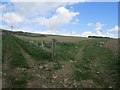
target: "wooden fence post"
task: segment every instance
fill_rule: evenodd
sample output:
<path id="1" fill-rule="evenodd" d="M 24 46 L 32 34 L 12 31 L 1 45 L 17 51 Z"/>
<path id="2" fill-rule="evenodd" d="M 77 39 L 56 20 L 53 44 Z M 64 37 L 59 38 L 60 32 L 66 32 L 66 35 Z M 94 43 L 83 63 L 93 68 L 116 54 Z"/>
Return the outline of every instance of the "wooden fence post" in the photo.
<path id="1" fill-rule="evenodd" d="M 54 39 L 52 39 L 52 58 L 54 58 L 55 54 L 55 52 L 56 40 Z"/>

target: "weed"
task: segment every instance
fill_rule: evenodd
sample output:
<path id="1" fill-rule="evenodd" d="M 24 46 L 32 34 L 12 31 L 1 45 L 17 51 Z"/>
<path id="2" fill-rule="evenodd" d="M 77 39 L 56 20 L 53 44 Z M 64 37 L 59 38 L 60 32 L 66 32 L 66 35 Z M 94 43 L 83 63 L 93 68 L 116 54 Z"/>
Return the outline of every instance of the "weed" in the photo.
<path id="1" fill-rule="evenodd" d="M 54 64 L 53 70 L 60 70 L 62 67 L 62 65 L 58 62 Z"/>
<path id="2" fill-rule="evenodd" d="M 10 80 L 10 82 L 11 86 L 9 87 L 14 88 L 25 88 L 27 85 L 27 81 L 28 77 L 27 73 L 22 73 L 17 77 L 10 76 L 9 75 L 8 80 Z"/>

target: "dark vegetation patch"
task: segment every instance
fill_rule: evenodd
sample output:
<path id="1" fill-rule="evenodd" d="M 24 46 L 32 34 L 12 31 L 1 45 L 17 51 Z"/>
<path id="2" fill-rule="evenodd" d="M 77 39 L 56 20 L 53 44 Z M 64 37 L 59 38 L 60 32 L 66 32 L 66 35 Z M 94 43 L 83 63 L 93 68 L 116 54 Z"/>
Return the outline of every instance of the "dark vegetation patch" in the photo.
<path id="1" fill-rule="evenodd" d="M 40 34 L 36 34 L 25 32 L 19 31 L 15 31 L 12 33 L 24 36 L 33 37 L 46 37 L 46 35 Z"/>
<path id="2" fill-rule="evenodd" d="M 16 76 L 10 76 L 7 78 L 10 83 L 10 87 L 13 88 L 25 88 L 27 86 L 27 82 L 29 81 L 27 81 L 29 78 L 27 73 L 23 72 L 24 73 L 20 73 L 20 75 L 15 77 Z"/>

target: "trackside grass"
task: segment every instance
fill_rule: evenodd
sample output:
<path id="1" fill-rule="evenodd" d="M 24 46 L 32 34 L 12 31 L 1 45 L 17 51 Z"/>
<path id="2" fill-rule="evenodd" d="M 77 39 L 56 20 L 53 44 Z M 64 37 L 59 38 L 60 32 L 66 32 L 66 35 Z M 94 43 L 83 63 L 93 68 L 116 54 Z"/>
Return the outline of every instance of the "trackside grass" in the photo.
<path id="1" fill-rule="evenodd" d="M 33 44 L 22 40 L 18 38 L 15 38 L 15 39 L 19 44 L 23 49 L 24 47 L 24 50 L 30 54 L 30 56 L 31 54 L 34 59 L 39 61 L 44 60 L 51 60 L 51 53 L 46 51 L 41 48 L 36 46 L 36 45 Z"/>
<path id="2" fill-rule="evenodd" d="M 14 39 L 14 38 L 10 33 L 4 37 L 3 40 L 3 52 L 8 51 L 7 53 L 9 53 L 11 58 L 10 59 L 10 66 L 13 68 L 22 67 L 20 68 L 24 67 L 28 67 L 28 65 L 25 59 L 22 55 L 22 53 L 21 53 L 19 48 L 15 40 Z M 8 50 L 5 49 L 10 49 Z M 5 45 L 5 46 L 4 47 L 4 45 Z M 4 55 L 4 54 L 3 53 L 3 55 Z M 3 60 L 4 62 L 4 59 Z"/>

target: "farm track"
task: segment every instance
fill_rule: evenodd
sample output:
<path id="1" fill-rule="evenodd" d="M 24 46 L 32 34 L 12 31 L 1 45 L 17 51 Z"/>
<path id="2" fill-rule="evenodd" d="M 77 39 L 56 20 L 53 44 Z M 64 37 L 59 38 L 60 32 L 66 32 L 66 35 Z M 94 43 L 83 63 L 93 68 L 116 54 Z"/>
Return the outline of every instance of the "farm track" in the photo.
<path id="1" fill-rule="evenodd" d="M 50 81 L 45 78 L 49 78 L 52 77 L 52 73 L 54 72 L 51 71 L 47 72 L 49 71 L 45 71 L 38 68 L 38 65 L 39 61 L 35 61 L 35 59 L 31 57 L 33 56 L 29 55 L 17 42 L 19 48 L 20 48 L 21 51 L 23 56 L 24 56 L 29 66 L 29 67 L 26 72 L 28 75 L 32 77 L 32 78 L 28 80 L 27 87 L 28 88 L 34 88 L 32 87 L 36 88 L 49 86 L 50 88 L 50 85 L 47 85 L 50 83 L 51 85 L 51 81 Z M 49 62 L 45 65 L 49 65 L 51 63 Z"/>
<path id="2" fill-rule="evenodd" d="M 14 76 L 15 76 L 15 72 L 16 74 L 15 69 L 10 68 L 11 55 L 10 50 L 10 46 L 7 45 L 6 52 L 5 54 L 4 52 L 4 56 L 2 57 L 4 57 L 4 61 L 2 70 L 4 74 L 3 74 L 2 78 L 3 76 L 2 83 L 2 87 L 5 88 L 10 87 L 10 81 L 7 81 L 9 80 L 5 77 Z"/>
<path id="3" fill-rule="evenodd" d="M 7 75 L 6 74 L 10 73 L 8 72 L 11 71 L 10 68 L 9 63 L 10 55 L 8 47 L 6 53 L 4 53 L 4 58 L 3 69 L 4 75 L 3 73 L 2 86 L 2 87 L 6 88 L 4 87 L 9 87 L 9 84 L 7 80 L 5 80 L 7 79 L 3 77 Z M 5 72 L 6 72 L 6 73 L 5 74 Z"/>
<path id="4" fill-rule="evenodd" d="M 20 67 L 16 66 L 13 70 L 10 66 L 10 62 L 12 58 L 10 54 L 12 54 L 11 50 L 11 46 L 14 46 L 15 45 L 8 42 L 5 42 L 8 44 L 4 56 L 5 60 L 4 64 L 4 70 L 7 76 L 11 76 L 14 77 L 14 80 L 8 80 L 6 76 L 5 78 L 3 79 L 7 81 L 2 82 L 4 83 L 5 82 L 5 87 L 13 87 L 10 81 L 15 80 L 17 80 L 14 82 L 19 82 L 19 76 L 22 77 L 20 76 L 26 75 L 25 79 L 26 81 L 25 87 L 28 88 L 48 88 L 75 87 L 88 88 L 93 87 L 97 88 L 96 87 L 100 88 L 103 87 L 110 87 L 108 86 L 114 87 L 113 78 L 111 74 L 112 72 L 111 66 L 113 66 L 116 64 L 110 64 L 108 60 L 112 60 L 111 62 L 116 59 L 110 58 L 108 57 L 110 57 L 107 51 L 105 52 L 103 49 L 103 53 L 106 55 L 100 54 L 101 55 L 100 57 L 96 58 L 99 54 L 96 53 L 102 52 L 101 51 L 102 47 L 94 47 L 94 45 L 96 45 L 91 42 L 85 42 L 87 41 L 78 44 L 77 42 L 75 45 L 74 50 L 70 49 L 72 50 L 70 51 L 75 51 L 75 54 L 73 54 L 74 57 L 72 60 L 71 57 L 68 61 L 64 61 L 64 57 L 62 61 L 55 62 L 53 61 L 44 62 L 44 59 L 42 62 L 42 58 L 37 61 L 33 57 L 33 55 L 28 53 L 26 50 L 26 48 L 23 48 L 24 44 L 18 43 L 16 39 L 12 41 L 17 43 L 15 44 L 17 45 L 19 54 L 24 57 L 24 59 L 20 59 L 17 57 L 15 57 L 19 60 L 17 62 L 24 60 L 28 65 L 28 67 Z M 58 69 L 55 70 L 54 67 L 59 64 L 55 64 L 58 63 L 60 64 L 62 68 Z M 95 58 L 91 57 L 92 53 L 94 53 Z M 80 73 L 76 73 L 74 72 L 75 70 Z M 90 51 L 90 55 L 86 52 Z M 74 78 L 75 74 L 77 78 Z M 42 55 L 37 53 L 39 57 L 39 55 Z M 93 76 L 94 78 L 90 77 Z M 19 87 L 20 85 L 16 86 Z M 14 37 L 11 38 L 14 39 Z M 9 39 L 8 37 L 7 41 Z M 93 52 L 94 50 L 95 52 L 95 53 Z M 14 53 L 13 55 L 16 53 L 12 52 Z M 73 55 L 72 54 L 68 54 L 71 55 Z M 107 66 L 110 65 L 110 67 Z M 104 80 L 103 82 L 101 81 Z M 105 56 L 105 60 L 104 58 Z M 100 77 L 100 81 L 99 79 Z"/>
<path id="5" fill-rule="evenodd" d="M 26 74 L 30 74 L 28 75 L 32 76 L 33 83 L 31 80 L 28 80 L 27 87 L 30 88 L 31 86 L 31 88 L 35 86 L 36 84 L 38 88 L 38 85 L 36 83 L 39 83 L 39 81 L 38 79 L 36 79 L 37 77 L 36 76 L 36 72 L 37 72 L 39 71 L 34 72 L 36 67 L 34 67 L 35 65 L 35 60 L 30 56 L 32 55 L 29 55 L 17 42 L 19 49 L 20 47 L 20 49 L 22 53 L 22 54 L 26 60 L 29 66 L 29 67 L 26 72 L 28 73 Z M 36 82 L 37 80 L 38 80 L 38 82 Z M 36 80 L 34 80 L 35 78 Z"/>
<path id="6" fill-rule="evenodd" d="M 78 52 L 75 57 L 76 60 L 79 61 L 77 60 L 82 60 L 83 54 L 83 49 L 86 47 L 84 46 L 82 47 L 78 50 Z"/>
<path id="7" fill-rule="evenodd" d="M 80 61 L 83 59 L 83 55 L 84 51 L 83 51 L 85 48 L 87 44 L 85 42 L 83 46 L 82 44 L 82 46 L 79 44 L 77 44 L 81 46 L 81 47 L 78 46 L 79 48 L 75 57 L 75 60 Z"/>
<path id="8" fill-rule="evenodd" d="M 35 60 L 30 56 L 32 55 L 29 55 L 19 44 L 18 46 L 20 49 L 22 53 L 22 54 L 27 61 L 27 62 L 29 66 L 29 67 L 33 67 L 35 64 Z"/>
<path id="9" fill-rule="evenodd" d="M 49 71 L 50 72 L 38 69 L 35 70 L 34 68 L 28 69 L 27 72 L 28 74 L 32 75 L 33 78 L 32 79 L 28 81 L 28 86 L 27 86 L 28 88 L 33 87 L 54 87 L 52 86 L 57 87 L 65 87 L 62 84 L 55 84 L 57 83 L 65 80 L 71 78 L 71 75 L 73 75 L 73 71 L 74 72 L 72 67 L 73 67 L 72 63 L 68 61 L 64 62 L 66 61 L 61 61 L 63 62 L 59 62 L 65 67 L 57 72 Z M 32 55 L 29 55 L 19 44 L 19 48 L 20 48 L 23 55 L 27 61 L 30 67 L 31 66 L 35 66 L 34 61 L 34 59 L 30 56 Z M 83 50 L 85 47 L 85 45 L 80 48 L 79 49 L 77 52 L 78 52 L 76 56 L 76 59 L 74 60 L 81 61 L 82 59 Z M 56 80 L 51 80 L 54 81 L 54 83 L 46 79 L 43 78 L 52 78 L 53 74 L 54 75 L 58 77 L 60 77 L 55 79 Z M 48 67 L 51 62 L 49 62 L 45 65 L 48 65 Z M 68 82 L 72 85 L 73 82 L 71 81 Z M 66 83 L 65 88 L 66 86 L 69 87 L 69 84 L 68 86 Z M 36 66 L 35 68 L 37 68 Z M 49 73 L 49 77 L 48 75 Z"/>
<path id="10" fill-rule="evenodd" d="M 34 88 L 39 87 L 40 87 L 40 82 L 42 85 L 41 81 L 44 81 L 40 79 L 40 81 L 37 75 L 41 75 L 41 71 L 40 70 L 36 70 L 37 68 L 35 60 L 30 56 L 32 55 L 29 55 L 18 43 L 18 46 L 20 49 L 22 53 L 22 54 L 26 60 L 29 66 L 29 67 L 26 72 L 31 76 L 32 76 L 32 79 L 28 80 L 27 87 L 27 88 L 31 88 L 36 87 Z"/>
<path id="11" fill-rule="evenodd" d="M 22 66 L 18 66 L 21 64 L 22 65 L 27 63 L 23 63 L 25 59 L 23 58 L 16 57 L 18 56 L 22 57 L 21 52 L 20 54 L 19 48 L 17 43 L 11 35 L 10 34 L 4 38 L 3 45 L 4 45 L 3 50 L 4 54 L 3 52 L 3 77 L 2 75 L 3 79 L 2 77 L 3 82 L 2 84 L 3 88 L 14 87 L 24 87 L 26 83 L 25 79 L 26 80 L 25 78 L 24 80 L 21 78 L 25 77 L 22 75 L 25 74 L 22 70 Z M 23 62 L 19 62 L 18 64 L 18 61 L 15 62 L 15 60 L 21 60 L 22 61 L 23 59 Z M 24 83 L 21 83 L 22 82 Z"/>
<path id="12" fill-rule="evenodd" d="M 72 63 L 68 61 L 65 61 L 59 62 L 65 67 L 57 72 L 53 71 L 45 71 L 37 68 L 39 67 L 35 66 L 38 65 L 34 62 L 36 61 L 30 56 L 32 55 L 30 55 L 18 44 L 19 47 L 21 51 L 23 56 L 24 56 L 27 61 L 27 62 L 31 68 L 28 68 L 26 72 L 33 77 L 31 78 L 33 79 L 28 80 L 28 84 L 27 87 L 29 88 L 36 87 L 34 88 L 39 87 L 53 87 L 53 86 L 55 87 L 60 86 L 58 87 L 63 87 L 63 85 L 61 84 L 57 84 L 59 85 L 55 84 L 61 81 L 64 81 L 64 79 L 69 78 L 70 78 L 73 72 L 72 67 L 71 69 L 71 65 Z M 52 79 L 53 74 L 54 75 L 60 78 L 58 78 L 54 80 L 54 83 L 49 80 L 51 77 Z M 44 65 L 46 65 L 50 68 L 47 69 L 52 69 L 53 65 L 52 66 L 50 65 L 54 63 L 53 62 L 49 62 Z M 35 67 L 32 67 L 33 66 Z"/>

